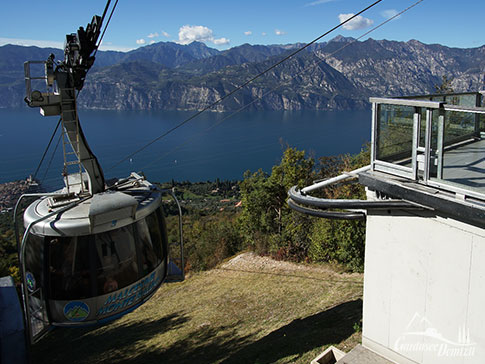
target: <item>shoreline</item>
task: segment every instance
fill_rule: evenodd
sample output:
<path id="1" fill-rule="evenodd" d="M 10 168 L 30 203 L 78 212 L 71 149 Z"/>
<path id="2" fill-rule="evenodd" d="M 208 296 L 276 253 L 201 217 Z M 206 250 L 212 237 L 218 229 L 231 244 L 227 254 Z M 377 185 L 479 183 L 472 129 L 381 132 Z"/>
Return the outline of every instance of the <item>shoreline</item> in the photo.
<path id="1" fill-rule="evenodd" d="M 19 180 L 11 182 L 1 183 L 0 186 L 0 213 L 6 213 L 12 211 L 19 197 L 23 194 L 29 192 L 36 192 L 40 191 L 41 187 L 36 180 L 33 180 L 30 176 L 24 180 Z"/>

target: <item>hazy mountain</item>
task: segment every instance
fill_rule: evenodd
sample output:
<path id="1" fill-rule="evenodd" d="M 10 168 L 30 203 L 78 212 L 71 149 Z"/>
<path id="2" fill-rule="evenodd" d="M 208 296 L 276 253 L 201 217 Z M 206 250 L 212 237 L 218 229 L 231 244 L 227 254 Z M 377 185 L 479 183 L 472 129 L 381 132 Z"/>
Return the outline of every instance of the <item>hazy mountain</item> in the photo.
<path id="1" fill-rule="evenodd" d="M 386 95 L 391 96 L 407 95 L 434 92 L 434 85 L 440 85 L 443 74 L 453 78 L 452 85 L 455 91 L 477 91 L 483 87 L 483 76 L 485 72 L 485 46 L 467 49 L 451 48 L 436 44 L 427 45 L 415 40 L 404 42 L 369 39 L 363 42 L 355 42 L 342 50 L 332 55 L 337 49 L 341 48 L 341 44 L 337 42 L 331 42 L 324 48 L 316 53 L 325 58 L 327 63 L 343 74 L 355 84 L 367 90 L 374 95 L 382 96 Z"/>
<path id="2" fill-rule="evenodd" d="M 144 60 L 158 63 L 171 68 L 175 67 L 197 60 L 215 56 L 220 53 L 218 50 L 207 47 L 204 43 L 194 42 L 188 45 L 182 45 L 171 42 L 159 42 L 128 52 L 119 62 L 129 62 L 139 60 Z"/>
<path id="3" fill-rule="evenodd" d="M 287 46 L 277 45 L 271 45 L 267 46 L 263 45 L 256 45 L 245 44 L 241 45 L 219 53 L 219 54 L 189 63 L 182 67 L 188 71 L 192 70 L 198 73 L 206 73 L 218 70 L 227 66 L 238 65 L 246 63 L 261 62 L 273 56 L 288 52 L 289 48 Z"/>
<path id="4" fill-rule="evenodd" d="M 369 39 L 360 43 L 352 38 L 339 36 L 326 43 L 318 43 L 311 46 L 218 106 L 216 110 L 236 110 L 247 104 L 253 109 L 286 110 L 309 109 L 343 109 L 368 107 L 367 100 L 369 96 L 392 96 L 427 93 L 433 92 L 434 86 L 440 84 L 442 75 L 453 78 L 452 85 L 456 91 L 476 91 L 483 87 L 485 68 L 485 46 L 467 49 L 451 48 L 436 44 L 427 45 L 415 40 L 403 42 Z M 231 91 L 303 45 L 299 44 L 275 45 L 252 45 L 246 44 L 223 51 L 219 51 L 197 42 L 185 45 L 168 42 L 160 42 L 128 52 L 98 52 L 95 65 L 88 75 L 86 83 L 79 100 L 80 106 L 85 108 L 194 110 L 202 108 Z M 46 59 L 50 52 L 56 54 L 56 59 L 61 59 L 63 51 L 55 49 L 6 45 L 0 48 L 0 107 L 20 107 L 23 103 L 24 86 L 23 77 L 23 61 L 33 59 Z"/>
<path id="5" fill-rule="evenodd" d="M 87 82 L 79 99 L 80 106 L 90 108 L 105 108 L 108 104 L 111 108 L 121 110 L 136 109 L 196 110 L 204 108 L 242 84 L 254 75 L 266 69 L 273 64 L 274 59 L 259 63 L 245 63 L 241 65 L 226 67 L 218 71 L 202 75 L 191 75 L 183 70 L 171 70 L 153 63 L 137 61 L 130 63 L 124 63 L 93 72 L 90 76 L 96 82 Z M 251 102 L 250 109 L 281 110 L 322 109 L 340 109 L 361 108 L 366 105 L 365 91 L 356 86 L 340 73 L 312 54 L 306 54 L 290 60 L 241 91 L 216 107 L 218 111 L 236 110 Z M 260 101 L 257 97 L 265 95 Z M 300 72 L 308 68 L 309 72 Z"/>

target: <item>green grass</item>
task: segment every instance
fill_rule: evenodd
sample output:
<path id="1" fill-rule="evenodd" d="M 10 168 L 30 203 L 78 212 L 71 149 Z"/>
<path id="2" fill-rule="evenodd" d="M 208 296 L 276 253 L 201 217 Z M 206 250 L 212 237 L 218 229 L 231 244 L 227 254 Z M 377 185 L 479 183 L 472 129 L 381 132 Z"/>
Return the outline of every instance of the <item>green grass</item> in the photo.
<path id="1" fill-rule="evenodd" d="M 308 266 L 272 261 L 267 258 L 251 257 L 247 262 L 242 258 L 238 264 L 229 263 L 211 271 L 194 274 L 182 282 L 163 285 L 150 301 L 135 311 L 106 326 L 92 329 L 58 329 L 33 347 L 33 363 L 260 363 L 308 363 L 329 345 L 334 345 L 347 352 L 360 341 L 361 333 L 357 328 L 362 316 L 362 275 L 338 273 L 326 266 Z"/>

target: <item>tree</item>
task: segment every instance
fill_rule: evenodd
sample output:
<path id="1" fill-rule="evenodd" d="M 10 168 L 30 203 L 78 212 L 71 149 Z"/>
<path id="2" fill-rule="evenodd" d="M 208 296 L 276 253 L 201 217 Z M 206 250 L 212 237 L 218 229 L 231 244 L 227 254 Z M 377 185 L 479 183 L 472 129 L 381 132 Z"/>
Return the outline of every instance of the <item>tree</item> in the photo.
<path id="1" fill-rule="evenodd" d="M 448 76 L 444 75 L 442 77 L 442 81 L 440 85 L 434 85 L 436 93 L 441 94 L 455 93 L 454 92 L 454 90 L 452 86 L 452 81 L 455 79 L 452 77 L 448 78 Z"/>
<path id="2" fill-rule="evenodd" d="M 285 257 L 295 257 L 299 259 L 306 254 L 307 242 L 305 227 L 308 222 L 309 218 L 303 215 L 294 212 L 286 205 L 287 191 L 294 185 L 302 187 L 312 181 L 314 160 L 310 158 L 305 158 L 305 152 L 288 147 L 285 151 L 279 165 L 273 167 L 270 176 L 260 170 L 254 173 L 246 172 L 240 186 L 243 208 L 239 221 L 246 243 L 260 253 L 268 253 L 279 254 Z"/>
<path id="3" fill-rule="evenodd" d="M 309 234 L 310 244 L 308 252 L 308 256 L 312 261 L 319 262 L 335 262 L 340 264 L 352 271 L 362 271 L 364 264 L 365 232 L 365 221 L 359 221 L 318 219 L 312 226 Z M 342 173 L 344 171 L 348 171 L 362 167 L 369 164 L 370 160 L 370 153 L 367 145 L 360 153 L 354 156 L 344 155 L 333 157 L 320 158 L 320 166 L 319 177 L 324 178 L 329 178 Z M 323 191 L 322 197 L 336 199 L 366 199 L 364 187 L 355 183 L 350 184 L 337 185 Z"/>

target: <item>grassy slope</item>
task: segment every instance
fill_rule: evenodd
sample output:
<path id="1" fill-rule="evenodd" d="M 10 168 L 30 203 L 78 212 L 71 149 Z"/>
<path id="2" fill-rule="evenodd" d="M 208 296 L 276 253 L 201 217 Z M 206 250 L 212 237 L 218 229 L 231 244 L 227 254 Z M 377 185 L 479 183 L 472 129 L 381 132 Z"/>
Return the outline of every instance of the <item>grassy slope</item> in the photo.
<path id="1" fill-rule="evenodd" d="M 254 256 L 247 253 L 213 270 L 193 275 L 184 282 L 163 285 L 152 299 L 136 311 L 107 326 L 89 330 L 83 329 L 72 329 L 56 330 L 33 348 L 34 363 L 177 363 L 308 363 L 326 347 L 332 344 L 348 352 L 360 339 L 360 332 L 356 332 L 354 328 L 361 318 L 362 275 L 337 273 L 327 267 L 298 265 Z"/>

